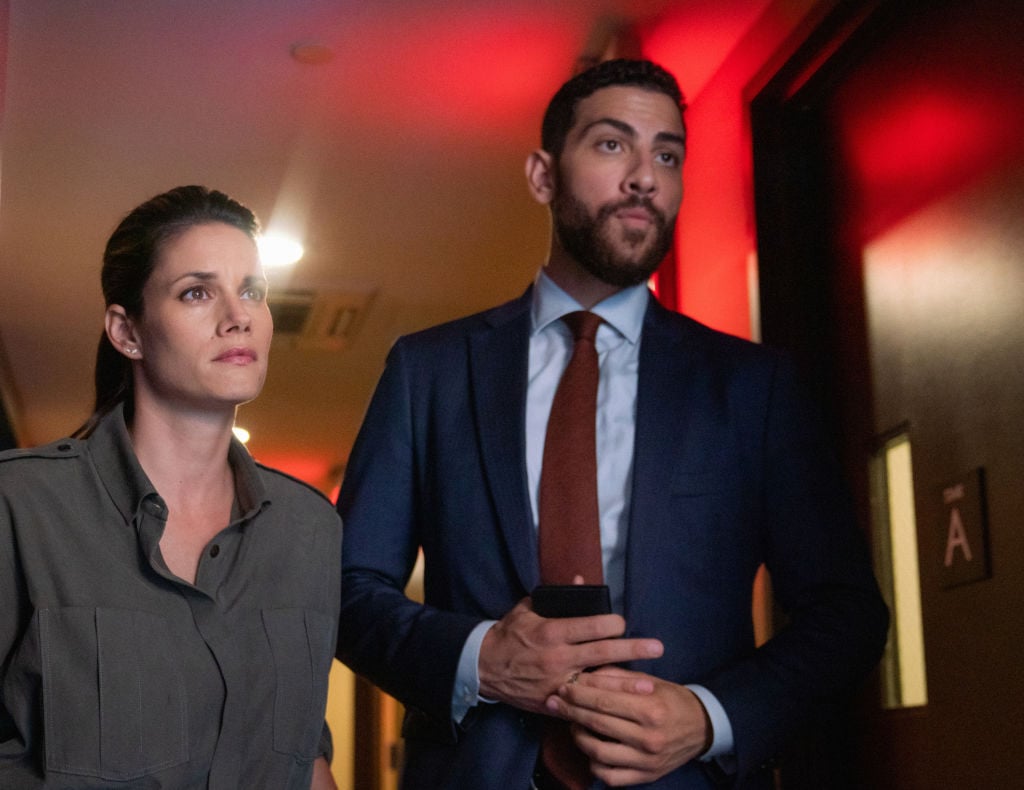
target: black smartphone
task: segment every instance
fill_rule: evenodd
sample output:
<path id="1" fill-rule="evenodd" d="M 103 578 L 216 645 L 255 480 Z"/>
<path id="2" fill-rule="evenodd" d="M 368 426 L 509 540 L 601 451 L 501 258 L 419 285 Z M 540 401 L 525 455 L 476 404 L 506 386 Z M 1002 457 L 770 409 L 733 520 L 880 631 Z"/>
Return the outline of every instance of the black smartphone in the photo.
<path id="1" fill-rule="evenodd" d="M 551 618 L 576 617 L 612 613 L 609 589 L 606 585 L 540 585 L 534 589 L 531 595 L 533 611 L 541 616 Z"/>

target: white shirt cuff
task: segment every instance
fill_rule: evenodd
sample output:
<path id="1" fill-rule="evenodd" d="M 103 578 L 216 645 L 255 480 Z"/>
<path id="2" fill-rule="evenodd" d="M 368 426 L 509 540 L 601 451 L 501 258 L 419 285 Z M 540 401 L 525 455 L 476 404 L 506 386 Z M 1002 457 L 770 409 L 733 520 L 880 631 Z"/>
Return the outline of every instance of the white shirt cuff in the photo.
<path id="1" fill-rule="evenodd" d="M 696 684 L 687 684 L 687 688 L 696 695 L 705 709 L 710 719 L 713 732 L 711 746 L 701 759 L 706 761 L 732 752 L 734 745 L 733 735 L 730 722 L 724 709 L 714 694 L 704 687 Z"/>
<path id="2" fill-rule="evenodd" d="M 480 649 L 485 635 L 497 621 L 489 620 L 480 623 L 472 630 L 467 638 L 460 655 L 452 698 L 452 718 L 457 723 L 461 723 L 468 711 L 480 701 L 479 692 L 480 683 L 478 666 Z"/>

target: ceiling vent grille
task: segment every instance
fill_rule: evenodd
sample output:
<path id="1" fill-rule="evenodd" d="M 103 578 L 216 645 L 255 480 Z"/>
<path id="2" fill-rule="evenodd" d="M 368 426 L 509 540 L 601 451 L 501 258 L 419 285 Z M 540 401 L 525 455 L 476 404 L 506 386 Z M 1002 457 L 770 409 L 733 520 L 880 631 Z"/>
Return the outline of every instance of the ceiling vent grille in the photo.
<path id="1" fill-rule="evenodd" d="M 274 344 L 298 350 L 317 350 L 340 351 L 349 346 L 361 327 L 373 297 L 373 292 L 336 291 L 319 291 L 308 289 L 272 290 L 269 305 L 274 321 Z"/>

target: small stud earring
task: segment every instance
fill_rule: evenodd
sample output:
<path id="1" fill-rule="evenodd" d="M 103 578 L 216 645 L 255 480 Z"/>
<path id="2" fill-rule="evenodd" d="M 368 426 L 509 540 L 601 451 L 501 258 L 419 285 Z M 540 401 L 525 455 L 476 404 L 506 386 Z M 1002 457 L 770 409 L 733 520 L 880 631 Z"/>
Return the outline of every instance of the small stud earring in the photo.
<path id="1" fill-rule="evenodd" d="M 136 353 L 137 349 L 133 347 L 128 347 L 125 349 L 127 353 L 133 355 Z"/>

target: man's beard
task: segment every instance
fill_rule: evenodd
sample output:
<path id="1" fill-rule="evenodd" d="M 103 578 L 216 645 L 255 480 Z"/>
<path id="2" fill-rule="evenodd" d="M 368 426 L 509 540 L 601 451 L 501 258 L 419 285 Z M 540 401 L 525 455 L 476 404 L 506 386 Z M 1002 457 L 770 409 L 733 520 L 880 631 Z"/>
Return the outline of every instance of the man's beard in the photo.
<path id="1" fill-rule="evenodd" d="M 591 217 L 585 205 L 574 196 L 559 188 L 552 203 L 554 233 L 564 250 L 586 271 L 601 281 L 619 288 L 630 287 L 648 281 L 670 249 L 674 236 L 675 218 L 671 222 L 644 197 L 634 196 L 615 204 L 606 204 L 598 210 L 596 217 Z M 613 243 L 604 234 L 610 232 L 608 222 L 616 211 L 643 206 L 650 214 L 655 226 L 655 235 L 645 251 L 636 256 L 620 254 Z M 627 229 L 622 233 L 621 242 L 638 250 L 648 235 L 648 231 Z"/>

